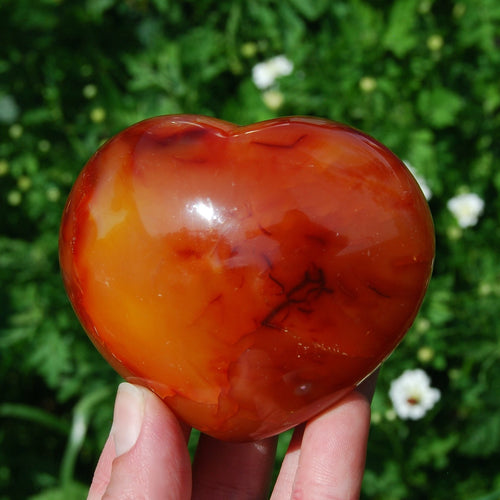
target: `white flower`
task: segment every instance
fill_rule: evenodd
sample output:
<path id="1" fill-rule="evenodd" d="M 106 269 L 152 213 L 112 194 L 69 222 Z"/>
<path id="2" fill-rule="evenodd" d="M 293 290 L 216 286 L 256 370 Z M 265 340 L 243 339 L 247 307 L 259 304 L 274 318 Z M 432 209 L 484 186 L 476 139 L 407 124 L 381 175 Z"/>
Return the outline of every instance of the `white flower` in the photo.
<path id="1" fill-rule="evenodd" d="M 392 381 L 389 392 L 396 414 L 403 419 L 410 419 L 414 420 L 421 419 L 439 400 L 441 395 L 439 390 L 430 386 L 430 379 L 424 370 L 419 369 L 407 370 L 398 378 Z"/>
<path id="2" fill-rule="evenodd" d="M 447 204 L 448 209 L 450 210 L 457 220 L 460 227 L 465 228 L 473 226 L 477 223 L 479 217 L 482 213 L 484 209 L 484 201 L 477 195 L 473 193 L 464 193 L 456 196 L 450 199 Z"/>
<path id="3" fill-rule="evenodd" d="M 404 163 L 415 179 L 419 185 L 426 200 L 430 200 L 432 197 L 432 192 L 425 179 L 418 174 L 415 169 L 408 161 L 404 161 Z"/>
<path id="4" fill-rule="evenodd" d="M 293 70 L 293 63 L 283 55 L 279 55 L 268 60 L 255 65 L 252 70 L 252 78 L 255 85 L 260 89 L 265 89 L 273 85 L 276 79 L 280 77 L 289 75 Z"/>

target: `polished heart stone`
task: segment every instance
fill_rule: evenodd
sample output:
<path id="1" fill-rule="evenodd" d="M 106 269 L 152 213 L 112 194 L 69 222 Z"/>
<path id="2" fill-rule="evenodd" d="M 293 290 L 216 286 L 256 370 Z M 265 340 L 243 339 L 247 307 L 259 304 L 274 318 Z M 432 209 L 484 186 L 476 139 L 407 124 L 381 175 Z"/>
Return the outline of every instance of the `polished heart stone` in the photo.
<path id="1" fill-rule="evenodd" d="M 243 127 L 203 116 L 179 115 L 148 119 L 125 130 L 103 145 L 82 170 L 69 197 L 61 225 L 60 260 L 66 289 L 74 308 L 89 337 L 109 363 L 127 380 L 150 387 L 183 421 L 215 437 L 230 440 L 256 439 L 277 434 L 306 420 L 337 401 L 380 365 L 409 329 L 422 302 L 431 273 L 434 254 L 433 226 L 429 209 L 417 184 L 402 162 L 377 141 L 360 132 L 328 120 L 300 117 L 281 118 Z"/>

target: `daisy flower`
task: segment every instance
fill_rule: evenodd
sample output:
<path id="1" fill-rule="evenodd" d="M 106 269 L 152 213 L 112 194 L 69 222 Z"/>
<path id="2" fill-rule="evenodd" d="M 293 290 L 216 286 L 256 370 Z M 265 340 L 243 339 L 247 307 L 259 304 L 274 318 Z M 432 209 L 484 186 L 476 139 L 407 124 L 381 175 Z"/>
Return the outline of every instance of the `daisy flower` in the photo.
<path id="1" fill-rule="evenodd" d="M 438 389 L 431 387 L 429 377 L 425 371 L 421 369 L 415 369 L 413 370 L 407 370 L 399 377 L 392 381 L 389 392 L 390 398 L 393 404 L 394 410 L 400 419 L 408 419 L 417 420 L 422 418 L 439 401 L 441 394 Z"/>
<path id="2" fill-rule="evenodd" d="M 257 63 L 252 69 L 252 78 L 255 85 L 260 89 L 266 89 L 272 86 L 277 78 L 291 74 L 293 70 L 293 64 L 285 55 L 279 55 L 263 62 Z"/>
<path id="3" fill-rule="evenodd" d="M 476 193 L 463 193 L 452 198 L 448 201 L 447 206 L 448 208 L 455 217 L 460 227 L 465 228 L 473 226 L 477 224 L 479 216 L 481 215 L 484 209 L 484 202 Z"/>

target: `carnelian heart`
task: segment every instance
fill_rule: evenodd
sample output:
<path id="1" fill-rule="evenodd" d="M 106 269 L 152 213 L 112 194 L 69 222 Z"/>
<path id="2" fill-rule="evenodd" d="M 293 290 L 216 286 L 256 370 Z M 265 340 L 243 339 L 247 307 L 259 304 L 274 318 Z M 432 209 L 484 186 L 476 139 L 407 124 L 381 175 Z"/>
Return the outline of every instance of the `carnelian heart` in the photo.
<path id="1" fill-rule="evenodd" d="M 108 362 L 127 380 L 152 388 L 183 421 L 215 437 L 230 440 L 252 440 L 276 434 L 305 421 L 338 400 L 376 368 L 398 344 L 416 316 L 430 278 L 434 254 L 434 234 L 430 212 L 419 187 L 402 162 L 386 148 L 363 133 L 327 120 L 301 117 L 281 118 L 243 127 L 203 116 L 179 115 L 148 119 L 125 130 L 101 147 L 81 172 L 69 197 L 63 217 L 60 238 L 60 260 L 67 293 L 87 333 Z"/>

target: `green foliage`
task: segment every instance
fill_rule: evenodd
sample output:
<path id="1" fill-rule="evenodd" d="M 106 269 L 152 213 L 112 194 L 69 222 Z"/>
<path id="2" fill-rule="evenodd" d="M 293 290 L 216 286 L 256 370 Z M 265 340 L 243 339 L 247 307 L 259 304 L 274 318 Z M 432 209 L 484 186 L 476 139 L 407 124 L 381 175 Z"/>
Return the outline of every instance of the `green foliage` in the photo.
<path id="1" fill-rule="evenodd" d="M 361 0 L 316 1 L 110 0 L 4 0 L 0 4 L 0 268 L 0 374 L 3 394 L 0 403 L 0 499 L 82 499 L 109 428 L 117 377 L 95 351 L 77 323 L 62 287 L 57 260 L 58 225 L 66 196 L 80 169 L 102 141 L 130 124 L 153 115 L 184 112 L 210 115 L 243 124 L 282 115 L 299 114 L 322 116 L 353 125 L 380 139 L 417 170 L 433 191 L 430 203 L 436 226 L 437 252 L 434 276 L 420 314 L 403 343 L 383 366 L 373 407 L 373 422 L 362 498 L 392 500 L 424 498 L 482 500 L 500 498 L 500 331 L 497 313 L 500 291 L 499 236 L 500 70 L 500 4 L 495 0 L 395 0 L 388 2 Z M 420 420 L 408 421 L 397 418 L 388 395 L 389 383 L 409 367 L 425 369 L 441 392 L 440 402 Z M 461 228 L 447 207 L 447 200 L 462 192 L 476 192 L 486 203 L 477 225 Z M 270 89 L 259 90 L 252 80 L 253 65 L 282 53 L 295 64 L 292 73 L 277 80 Z M 284 455 L 289 433 L 280 441 L 279 456 Z"/>

